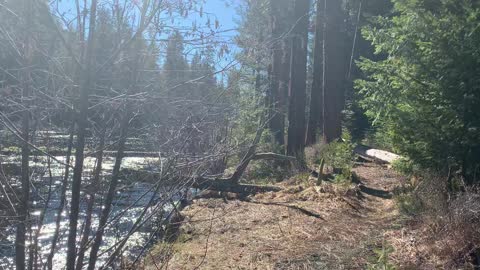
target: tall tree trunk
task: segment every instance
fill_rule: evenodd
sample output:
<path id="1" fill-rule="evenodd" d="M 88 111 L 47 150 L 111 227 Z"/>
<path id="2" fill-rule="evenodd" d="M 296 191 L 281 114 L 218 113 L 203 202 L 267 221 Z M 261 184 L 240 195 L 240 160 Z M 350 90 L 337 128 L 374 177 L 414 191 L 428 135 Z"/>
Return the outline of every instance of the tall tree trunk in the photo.
<path id="1" fill-rule="evenodd" d="M 91 184 L 91 188 L 89 191 L 89 196 L 87 201 L 87 205 L 85 221 L 84 229 L 82 237 L 80 244 L 77 259 L 76 265 L 76 269 L 82 269 L 83 265 L 84 257 L 87 245 L 91 230 L 92 219 L 93 209 L 95 201 L 95 193 L 99 187 L 101 172 L 102 169 L 105 143 L 106 125 L 104 122 L 103 125 L 100 136 L 100 141 L 97 149 L 96 158 L 96 165 L 92 183 Z"/>
<path id="2" fill-rule="evenodd" d="M 29 211 L 29 196 L 30 190 L 29 167 L 30 145 L 29 147 L 30 131 L 30 122 L 29 101 L 31 93 L 30 89 L 31 77 L 30 70 L 31 72 L 31 46 L 32 48 L 31 34 L 32 34 L 30 30 L 33 24 L 32 20 L 33 16 L 32 1 L 24 0 L 23 4 L 25 24 L 24 35 L 25 33 L 23 62 L 24 66 L 22 77 L 22 102 L 24 106 L 24 110 L 22 118 L 22 127 L 21 172 L 21 187 L 20 202 L 18 212 L 19 218 L 16 230 L 15 249 L 15 261 L 17 270 L 24 270 L 26 266 L 25 248 L 27 223 Z"/>
<path id="3" fill-rule="evenodd" d="M 47 156 L 47 168 L 49 176 L 49 183 L 47 196 L 43 210 L 40 215 L 39 218 L 37 225 L 37 230 L 35 233 L 34 237 L 32 250 L 33 254 L 32 258 L 33 258 L 30 262 L 29 268 L 32 269 L 39 269 L 39 244 L 39 239 L 45 220 L 45 216 L 48 210 L 52 195 L 53 177 L 51 167 L 51 158 Z"/>
<path id="4" fill-rule="evenodd" d="M 294 7 L 294 11 L 296 22 L 292 32 L 292 46 L 290 75 L 289 102 L 289 111 L 288 115 L 289 120 L 287 150 L 287 155 L 302 157 L 304 152 L 305 140 L 305 117 L 306 95 L 307 60 L 308 36 L 309 12 L 310 0 L 295 0 Z"/>
<path id="5" fill-rule="evenodd" d="M 21 160 L 21 186 L 20 203 L 18 211 L 19 217 L 16 232 L 15 250 L 16 258 L 16 269 L 22 270 L 25 269 L 26 258 L 25 255 L 25 244 L 26 236 L 27 220 L 29 209 L 29 195 L 30 191 L 29 178 L 29 161 L 30 151 L 28 142 L 29 140 L 29 133 L 30 117 L 27 105 L 23 114 L 22 127 L 22 138 L 23 142 L 21 151 L 22 155 Z M 24 93 L 28 93 L 28 83 L 25 83 Z M 25 99 L 29 96 L 24 94 Z"/>
<path id="6" fill-rule="evenodd" d="M 329 143 L 341 137 L 342 129 L 342 111 L 344 107 L 345 99 L 344 95 L 346 62 L 344 30 L 344 24 L 343 22 L 344 16 L 341 5 L 341 1 L 335 0 L 326 0 L 324 9 L 325 13 L 324 48 L 323 57 L 324 55 L 323 75 L 324 97 L 324 112 L 323 135 L 325 143 Z"/>
<path id="7" fill-rule="evenodd" d="M 282 44 L 283 36 L 287 30 L 285 26 L 285 10 L 288 6 L 288 1 L 282 0 L 270 0 L 271 40 L 272 38 L 271 55 L 271 68 L 269 89 L 270 99 L 269 109 L 272 113 L 269 117 L 269 127 L 274 137 L 275 142 L 280 145 L 284 145 L 285 115 L 284 96 L 283 98 L 284 92 L 281 91 L 280 84 L 282 69 Z"/>
<path id="8" fill-rule="evenodd" d="M 75 163 L 73 175 L 71 207 L 69 219 L 69 232 L 67 244 L 67 253 L 66 270 L 74 270 L 75 266 L 76 252 L 76 242 L 78 218 L 79 214 L 80 195 L 81 183 L 83 171 L 84 156 L 86 131 L 88 123 L 88 99 L 92 81 L 92 71 L 94 68 L 93 62 L 94 40 L 96 21 L 97 0 L 92 0 L 90 10 L 90 15 L 88 36 L 87 47 L 84 70 L 82 70 L 79 107 L 80 111 L 79 115 L 77 117 L 77 125 L 78 129 L 77 138 L 77 143 L 75 155 Z"/>
<path id="9" fill-rule="evenodd" d="M 112 204 L 120 175 L 120 171 L 122 160 L 124 156 L 126 142 L 129 125 L 131 114 L 128 102 L 127 100 L 124 117 L 122 121 L 120 133 L 120 139 L 118 143 L 118 149 L 116 158 L 108 191 L 106 196 L 97 231 L 95 235 L 93 243 L 91 248 L 88 267 L 87 270 L 94 270 L 97 259 L 99 249 L 102 242 L 103 235 L 110 213 Z"/>
<path id="10" fill-rule="evenodd" d="M 282 55 L 280 67 L 280 73 L 278 93 L 279 99 L 278 105 L 278 109 L 282 119 L 282 139 L 284 142 L 285 134 L 285 124 L 286 120 L 288 99 L 289 91 L 290 77 L 291 55 L 291 42 L 288 37 L 284 37 L 282 41 Z M 284 28 L 287 32 L 291 24 L 292 16 L 286 15 L 288 16 L 284 17 L 288 27 Z M 288 6 L 287 9 L 287 13 L 288 15 Z"/>
<path id="11" fill-rule="evenodd" d="M 126 95 L 123 119 L 122 119 L 120 127 L 120 136 L 116 158 L 108 191 L 106 196 L 97 231 L 94 238 L 89 257 L 88 270 L 94 270 L 98 257 L 98 253 L 102 240 L 107 222 L 110 215 L 111 207 L 114 198 L 120 175 L 120 170 L 125 151 L 130 122 L 133 115 L 132 109 L 133 103 L 132 105 L 128 99 L 128 95 L 132 93 L 138 86 L 140 64 L 141 64 L 143 60 L 141 52 L 141 44 L 139 40 L 139 35 L 134 35 L 132 41 L 136 54 L 132 62 L 133 69 L 131 73 L 130 84 L 128 89 Z M 139 29 L 144 29 L 147 25 L 147 18 L 146 14 L 148 9 L 148 5 L 149 1 L 144 1 L 140 17 Z M 144 30 L 137 30 L 141 33 Z"/>
<path id="12" fill-rule="evenodd" d="M 48 270 L 52 270 L 53 266 L 53 259 L 55 252 L 60 233 L 60 225 L 62 218 L 62 213 L 65 205 L 66 199 L 66 192 L 68 185 L 68 181 L 70 169 L 70 161 L 72 152 L 75 124 L 73 120 L 69 129 L 69 137 L 68 141 L 66 159 L 65 164 L 66 162 L 64 173 L 61 189 L 61 192 L 59 201 L 59 205 L 56 213 L 55 230 L 52 239 L 51 247 L 50 252 L 47 258 L 47 263 L 46 265 Z"/>
<path id="13" fill-rule="evenodd" d="M 323 126 L 323 87 L 322 83 L 323 79 L 323 48 L 324 12 L 325 0 L 317 0 L 316 9 L 315 36 L 314 45 L 313 68 L 313 77 L 310 104 L 310 110 L 306 140 L 306 145 L 311 145 L 317 143 L 317 137 L 316 137 L 318 129 Z"/>

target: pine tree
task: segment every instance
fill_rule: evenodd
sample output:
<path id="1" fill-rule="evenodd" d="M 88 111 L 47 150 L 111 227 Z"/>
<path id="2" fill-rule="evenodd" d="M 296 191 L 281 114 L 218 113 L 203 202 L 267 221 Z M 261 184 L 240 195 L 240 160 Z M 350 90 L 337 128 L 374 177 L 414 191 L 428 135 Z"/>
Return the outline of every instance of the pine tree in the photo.
<path id="1" fill-rule="evenodd" d="M 269 124 L 270 130 L 273 135 L 275 143 L 279 145 L 284 145 L 285 129 L 286 102 L 287 98 L 286 83 L 284 82 L 289 80 L 285 76 L 289 71 L 289 63 L 290 59 L 286 59 L 291 54 L 285 55 L 285 51 L 288 51 L 290 48 L 284 45 L 285 36 L 288 30 L 288 13 L 289 1 L 281 0 L 270 0 L 271 42 L 271 58 L 269 79 L 270 83 L 267 97 L 270 114 L 269 113 L 270 120 Z"/>
<path id="2" fill-rule="evenodd" d="M 325 19 L 323 63 L 323 100 L 324 104 L 323 123 L 323 136 L 324 142 L 329 143 L 341 137 L 342 129 L 342 112 L 345 102 L 345 91 L 346 63 L 345 46 L 346 40 L 345 36 L 344 21 L 345 17 L 342 10 L 342 5 L 341 1 L 335 0 L 325 0 Z"/>
<path id="3" fill-rule="evenodd" d="M 289 120 L 288 131 L 287 154 L 302 157 L 305 145 L 305 119 L 307 66 L 308 38 L 309 12 L 310 4 L 310 0 L 296 0 L 294 4 L 294 11 L 296 23 L 292 31 L 292 46 L 290 74 L 289 103 L 288 122 Z"/>
<path id="4" fill-rule="evenodd" d="M 317 140 L 317 130 L 323 126 L 323 110 L 324 106 L 323 101 L 323 44 L 324 22 L 324 16 L 325 0 L 317 0 L 316 9 L 315 32 L 313 59 L 313 76 L 311 89 L 310 106 L 309 105 L 310 111 L 306 139 L 306 145 L 314 144 Z"/>
<path id="5" fill-rule="evenodd" d="M 187 77 L 188 68 L 188 64 L 185 58 L 184 49 L 184 39 L 182 35 L 179 31 L 174 31 L 169 37 L 166 52 L 165 61 L 163 67 L 163 82 L 167 88 L 175 86 L 186 81 Z"/>

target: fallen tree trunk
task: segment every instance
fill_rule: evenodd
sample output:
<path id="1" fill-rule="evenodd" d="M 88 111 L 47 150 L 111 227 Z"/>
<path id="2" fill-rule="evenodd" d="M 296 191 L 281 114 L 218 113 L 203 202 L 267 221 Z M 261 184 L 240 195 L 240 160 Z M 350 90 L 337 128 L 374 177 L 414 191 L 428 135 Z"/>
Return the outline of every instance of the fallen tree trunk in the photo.
<path id="1" fill-rule="evenodd" d="M 263 119 L 261 119 L 260 122 L 259 126 L 257 130 L 255 138 L 248 150 L 233 174 L 230 178 L 230 180 L 236 183 L 238 183 L 244 172 L 248 166 L 249 163 L 253 158 L 255 156 L 256 148 L 259 143 L 264 130 L 263 123 Z"/>
<path id="2" fill-rule="evenodd" d="M 237 167 L 235 172 L 229 177 L 224 177 L 203 175 L 195 176 L 190 184 L 191 187 L 206 190 L 210 190 L 235 193 L 255 193 L 277 191 L 281 190 L 281 188 L 270 186 L 240 184 L 239 182 L 246 170 L 251 160 L 279 160 L 291 162 L 296 162 L 297 158 L 268 152 L 266 153 L 256 153 L 250 154 L 248 158 L 244 159 L 242 163 Z M 149 182 L 153 183 L 159 180 L 159 176 L 158 172 L 141 170 L 130 170 L 124 169 L 121 173 L 123 178 L 133 180 L 131 181 Z M 183 179 L 192 179 L 192 177 L 184 176 L 180 176 L 167 180 L 162 180 L 165 185 L 177 183 Z"/>
<path id="3" fill-rule="evenodd" d="M 257 153 L 259 154 L 254 154 L 251 159 L 252 160 L 275 160 L 290 161 L 295 162 L 297 161 L 296 157 L 291 156 L 287 156 L 279 154 L 273 153 Z"/>
<path id="4" fill-rule="evenodd" d="M 203 190 L 213 190 L 217 191 L 234 193 L 247 194 L 252 194 L 268 192 L 276 192 L 282 190 L 280 187 L 272 186 L 253 185 L 247 184 L 241 184 L 231 181 L 231 179 L 214 179 L 204 178 L 200 177 L 194 181 L 192 187 L 197 188 Z"/>
<path id="5" fill-rule="evenodd" d="M 367 146 L 361 145 L 357 145 L 354 150 L 355 154 L 356 154 L 363 158 L 371 161 L 376 162 L 387 164 L 389 164 L 395 161 L 396 160 L 401 158 L 402 157 L 398 155 L 387 151 L 376 149 L 371 148 Z"/>
<path id="6" fill-rule="evenodd" d="M 205 189 L 228 192 L 237 193 L 256 193 L 263 192 L 280 191 L 281 188 L 273 186 L 265 186 L 253 185 L 239 184 L 240 179 L 243 175 L 249 164 L 253 160 L 278 160 L 296 162 L 297 160 L 295 157 L 282 155 L 274 153 L 253 153 L 246 156 L 231 177 L 225 178 L 220 178 L 198 177 L 194 179 L 193 187 L 201 189 Z"/>

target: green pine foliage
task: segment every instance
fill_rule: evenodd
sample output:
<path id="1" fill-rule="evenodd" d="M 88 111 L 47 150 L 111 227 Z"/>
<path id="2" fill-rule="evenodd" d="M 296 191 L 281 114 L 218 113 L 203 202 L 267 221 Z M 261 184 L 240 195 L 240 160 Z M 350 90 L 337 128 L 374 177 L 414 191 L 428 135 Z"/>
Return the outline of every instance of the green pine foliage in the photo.
<path id="1" fill-rule="evenodd" d="M 469 181 L 474 182 L 480 163 L 480 3 L 469 0 L 444 0 L 440 1 L 418 0 L 394 0 L 393 17 L 379 17 L 369 26 L 363 28 L 363 36 L 374 45 L 376 54 L 383 56 L 383 60 L 375 61 L 363 58 L 358 65 L 368 78 L 356 81 L 356 87 L 364 97 L 361 103 L 376 126 L 380 126 L 392 144 L 392 148 L 424 167 L 435 168 L 444 168 L 455 167 L 461 169 L 462 173 Z"/>

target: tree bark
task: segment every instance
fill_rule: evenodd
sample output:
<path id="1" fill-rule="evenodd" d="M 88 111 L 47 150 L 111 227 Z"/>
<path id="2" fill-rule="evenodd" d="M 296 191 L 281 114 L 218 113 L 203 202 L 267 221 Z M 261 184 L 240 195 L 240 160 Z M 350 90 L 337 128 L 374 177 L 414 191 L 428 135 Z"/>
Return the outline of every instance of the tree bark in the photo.
<path id="1" fill-rule="evenodd" d="M 71 207 L 69 219 L 70 223 L 67 245 L 67 253 L 66 270 L 74 270 L 75 266 L 76 252 L 76 242 L 78 218 L 79 214 L 80 194 L 81 185 L 83 170 L 85 143 L 85 139 L 88 122 L 88 99 L 92 81 L 92 71 L 94 68 L 93 62 L 94 40 L 96 21 L 97 0 L 92 0 L 90 10 L 90 16 L 88 36 L 87 47 L 85 58 L 85 67 L 82 71 L 79 106 L 80 112 L 77 118 L 77 125 L 78 129 L 76 150 L 75 155 L 75 163 L 73 175 Z"/>
<path id="2" fill-rule="evenodd" d="M 55 252 L 56 246 L 59 238 L 60 232 L 60 225 L 62 218 L 62 213 L 65 205 L 66 199 L 66 192 L 68 185 L 68 181 L 70 170 L 70 161 L 72 152 L 75 123 L 76 122 L 72 121 L 69 131 L 70 135 L 68 141 L 66 159 L 65 164 L 66 162 L 64 173 L 61 189 L 60 199 L 60 203 L 56 213 L 56 218 L 54 236 L 53 234 L 50 252 L 47 258 L 47 269 L 52 270 L 53 266 L 53 259 Z"/>
<path id="3" fill-rule="evenodd" d="M 294 11 L 296 22 L 292 32 L 292 46 L 290 75 L 289 102 L 289 111 L 288 115 L 289 122 L 288 131 L 287 154 L 299 157 L 303 157 L 305 142 L 305 116 L 306 98 L 307 60 L 309 12 L 310 0 L 295 0 L 294 7 Z"/>
<path id="4" fill-rule="evenodd" d="M 238 183 L 240 180 L 251 159 L 252 159 L 255 154 L 256 148 L 259 143 L 264 130 L 264 122 L 263 117 L 262 117 L 259 122 L 259 127 L 257 128 L 256 135 L 253 142 L 252 143 L 240 163 L 237 167 L 234 173 L 230 179 L 233 183 Z"/>
<path id="5" fill-rule="evenodd" d="M 317 143 L 317 130 L 323 126 L 323 87 L 322 83 L 323 79 L 323 48 L 324 12 L 325 0 L 317 0 L 316 10 L 315 34 L 313 64 L 313 77 L 311 93 L 309 121 L 308 124 L 306 140 L 306 145 L 311 145 Z"/>
<path id="6" fill-rule="evenodd" d="M 285 26 L 285 12 L 288 7 L 288 1 L 282 0 L 270 0 L 271 40 L 272 38 L 271 53 L 271 67 L 269 91 L 270 96 L 269 109 L 271 113 L 270 117 L 269 126 L 274 138 L 275 143 L 279 145 L 284 145 L 285 115 L 285 92 L 281 84 L 282 77 L 284 68 L 283 63 L 283 36 L 287 30 Z"/>
<path id="7" fill-rule="evenodd" d="M 138 86 L 138 78 L 142 55 L 141 54 L 141 47 L 139 41 L 140 36 L 137 33 L 132 38 L 132 40 L 136 54 L 132 62 L 133 69 L 131 73 L 130 84 L 128 89 L 126 95 L 123 119 L 121 120 L 120 131 L 120 136 L 116 158 L 108 191 L 105 200 L 102 213 L 101 214 L 98 228 L 94 238 L 89 257 L 88 270 L 94 270 L 98 257 L 98 253 L 102 240 L 106 224 L 110 215 L 111 207 L 113 201 L 120 176 L 120 170 L 122 161 L 125 155 L 126 142 L 128 134 L 130 122 L 133 114 L 131 106 L 133 106 L 128 99 L 128 95 Z M 138 31 L 143 31 L 148 24 L 146 15 L 148 8 L 148 1 L 144 1 L 140 17 L 140 28 Z"/>
<path id="8" fill-rule="evenodd" d="M 22 136 L 21 159 L 21 187 L 20 202 L 18 212 L 19 218 L 16 230 L 15 247 L 15 261 L 17 270 L 24 270 L 26 266 L 25 246 L 27 222 L 29 211 L 30 192 L 29 165 L 30 148 L 29 144 L 30 134 L 30 117 L 29 104 L 28 100 L 31 94 L 30 84 L 31 78 L 30 70 L 31 52 L 32 43 L 31 38 L 31 31 L 33 15 L 32 2 L 28 0 L 24 0 L 23 5 L 25 20 L 25 30 L 24 48 L 25 48 L 23 57 L 24 65 L 24 70 L 22 76 L 22 101 L 24 108 L 22 119 Z"/>
<path id="9" fill-rule="evenodd" d="M 25 253 L 25 244 L 26 236 L 27 220 L 29 209 L 29 194 L 30 190 L 29 168 L 29 160 L 30 150 L 28 142 L 29 138 L 30 115 L 27 107 L 23 113 L 22 128 L 22 136 L 23 142 L 21 151 L 22 155 L 21 160 L 21 186 L 20 203 L 18 211 L 19 217 L 16 232 L 15 250 L 16 258 L 16 269 L 22 270 L 25 269 L 25 264 L 26 260 Z M 24 90 L 25 92 L 29 92 L 27 84 L 26 82 Z M 28 94 L 23 97 L 27 98 Z"/>
<path id="10" fill-rule="evenodd" d="M 344 107 L 344 91 L 346 62 L 344 28 L 343 20 L 344 16 L 341 5 L 341 1 L 335 0 L 326 0 L 324 9 L 325 19 L 324 40 L 323 55 L 324 59 L 323 70 L 323 87 L 324 113 L 323 132 L 324 142 L 329 143 L 341 137 L 342 129 L 342 111 Z"/>
<path id="11" fill-rule="evenodd" d="M 292 156 L 287 156 L 274 153 L 257 153 L 249 152 L 252 154 L 247 154 L 240 164 L 237 167 L 237 168 L 232 176 L 228 178 L 213 178 L 199 177 L 195 178 L 192 187 L 203 189 L 215 190 L 217 191 L 239 193 L 250 193 L 276 191 L 280 190 L 280 188 L 267 186 L 249 185 L 239 184 L 239 180 L 252 160 L 275 160 L 293 162 L 297 162 L 297 158 Z M 254 151 L 255 149 L 251 146 L 250 150 Z"/>
<path id="12" fill-rule="evenodd" d="M 102 240 L 105 228 L 110 214 L 111 208 L 112 203 L 114 198 L 116 189 L 120 175 L 121 162 L 124 156 L 125 147 L 127 136 L 130 119 L 130 109 L 128 104 L 126 104 L 124 119 L 122 119 L 120 139 L 118 145 L 118 150 L 116 158 L 108 191 L 106 196 L 97 231 L 95 235 L 93 243 L 91 248 L 88 267 L 87 270 L 94 270 L 97 259 L 98 253 Z"/>
<path id="13" fill-rule="evenodd" d="M 53 178 L 51 167 L 51 158 L 47 156 L 47 168 L 49 176 L 49 184 L 47 198 L 46 198 L 44 207 L 39 217 L 39 220 L 37 224 L 37 230 L 35 233 L 34 239 L 34 243 L 32 248 L 33 256 L 30 257 L 34 259 L 31 259 L 29 268 L 32 269 L 39 269 L 39 265 L 38 261 L 39 257 L 38 255 L 39 251 L 39 238 L 44 224 L 45 218 L 45 216 L 48 210 L 48 207 L 50 203 L 52 194 Z"/>
<path id="14" fill-rule="evenodd" d="M 76 269 L 83 269 L 83 264 L 85 252 L 87 248 L 87 245 L 91 230 L 92 219 L 93 209 L 95 201 L 95 194 L 99 187 L 101 173 L 103 162 L 103 155 L 105 144 L 106 128 L 106 124 L 103 124 L 102 130 L 100 136 L 100 141 L 97 149 L 96 158 L 96 165 L 94 173 L 93 180 L 91 184 L 91 190 L 89 190 L 89 196 L 87 200 L 87 205 L 84 229 L 78 253 L 76 265 Z"/>

